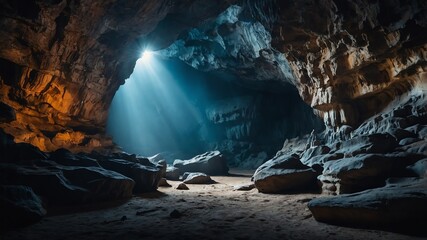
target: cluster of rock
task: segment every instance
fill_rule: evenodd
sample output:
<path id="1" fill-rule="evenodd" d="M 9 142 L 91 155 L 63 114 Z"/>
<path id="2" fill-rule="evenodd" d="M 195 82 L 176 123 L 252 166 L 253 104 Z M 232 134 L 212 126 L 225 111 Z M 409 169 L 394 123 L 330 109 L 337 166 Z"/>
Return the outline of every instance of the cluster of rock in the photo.
<path id="1" fill-rule="evenodd" d="M 265 193 L 294 192 L 300 192 L 310 190 L 316 190 L 332 197 L 318 197 L 307 204 L 316 220 L 329 223 L 354 226 L 364 226 L 385 228 L 399 226 L 403 222 L 412 226 L 421 226 L 427 223 L 427 151 L 427 121 L 426 88 L 420 88 L 387 110 L 373 117 L 354 130 L 349 126 L 343 126 L 337 131 L 324 131 L 324 136 L 316 139 L 314 134 L 305 145 L 302 141 L 287 141 L 283 150 L 278 152 L 277 156 L 260 166 L 254 174 L 253 179 L 258 190 Z"/>
<path id="2" fill-rule="evenodd" d="M 45 207 L 84 204 L 126 199 L 135 194 L 146 192 L 155 191 L 161 178 L 163 166 L 151 163 L 149 159 L 124 153 L 116 153 L 105 155 L 96 152 L 89 154 L 84 153 L 74 154 L 67 150 L 63 149 L 48 153 L 43 152 L 28 143 L 14 143 L 12 136 L 0 132 L 1 143 L 0 148 L 1 161 L 0 166 L 0 181 L 1 189 L 0 194 L 1 208 L 4 218 L 7 222 L 1 224 L 5 227 L 30 223 L 39 219 L 46 213 Z"/>
<path id="3" fill-rule="evenodd" d="M 211 184 L 216 182 L 211 179 L 210 175 L 228 175 L 228 171 L 229 169 L 225 157 L 218 151 L 211 151 L 196 156 L 190 159 L 186 160 L 181 160 L 177 159 L 174 161 L 173 166 L 167 165 L 164 177 L 169 180 L 176 181 L 183 181 L 177 188 L 183 190 L 188 190 L 187 184 Z"/>

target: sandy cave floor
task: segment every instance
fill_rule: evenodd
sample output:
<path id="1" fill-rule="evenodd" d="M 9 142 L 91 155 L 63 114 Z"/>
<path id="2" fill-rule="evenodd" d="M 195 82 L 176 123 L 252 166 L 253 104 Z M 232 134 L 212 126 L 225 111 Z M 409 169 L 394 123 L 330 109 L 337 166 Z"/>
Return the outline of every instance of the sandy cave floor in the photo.
<path id="1" fill-rule="evenodd" d="M 378 230 L 355 229 L 330 225 L 315 221 L 305 204 L 310 200 L 320 195 L 314 194 L 307 194 L 285 195 L 261 194 L 255 189 L 246 192 L 233 190 L 233 186 L 250 182 L 250 177 L 245 176 L 212 177 L 218 183 L 210 185 L 187 185 L 191 190 L 178 190 L 174 188 L 181 182 L 169 181 L 172 187 L 160 187 L 156 193 L 138 195 L 123 203 L 107 208 L 95 210 L 82 209 L 80 213 L 67 213 L 56 210 L 38 223 L 28 227 L 3 233 L 0 239 L 17 239 L 21 240 L 30 239 L 160 239 L 330 239 L 385 239 L 389 240 L 420 239 L 416 237 Z M 179 211 L 182 215 L 177 218 L 169 217 L 173 210 Z"/>

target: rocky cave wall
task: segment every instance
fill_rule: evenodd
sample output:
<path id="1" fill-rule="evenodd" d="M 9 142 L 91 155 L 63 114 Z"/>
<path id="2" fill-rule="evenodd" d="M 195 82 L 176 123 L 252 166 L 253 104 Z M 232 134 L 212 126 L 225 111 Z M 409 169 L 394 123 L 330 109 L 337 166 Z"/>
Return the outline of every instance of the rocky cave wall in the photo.
<path id="1" fill-rule="evenodd" d="M 410 91 L 419 82 L 425 81 L 426 59 L 426 34 L 421 34 L 426 28 L 426 3 L 422 1 L 305 1 L 242 1 L 227 10 L 214 21 L 206 23 L 181 36 L 174 44 L 164 51 L 169 56 L 176 56 L 196 68 L 204 70 L 219 69 L 226 69 L 239 75 L 248 80 L 247 84 L 265 85 L 289 82 L 296 86 L 303 100 L 309 104 L 324 121 L 326 125 L 333 129 L 344 125 L 357 126 L 370 117 L 380 112 L 396 98 Z"/>
<path id="2" fill-rule="evenodd" d="M 103 137 L 109 106 L 116 90 L 132 72 L 134 65 L 142 50 L 146 48 L 145 39 L 163 39 L 159 43 L 167 44 L 182 30 L 207 18 L 215 16 L 228 7 L 230 1 L 99 1 L 58 0 L 52 1 L 17 1 L 1 0 L 0 35 L 0 99 L 4 106 L 4 115 L 10 116 L 1 123 L 1 128 L 14 136 L 16 142 L 29 142 L 44 151 L 52 151 L 62 146 L 77 151 L 89 151 L 95 148 L 112 146 L 111 139 Z M 161 20 L 174 22 L 175 26 L 166 37 L 154 30 Z"/>
<path id="3" fill-rule="evenodd" d="M 236 74 L 246 80 L 245 84 L 258 88 L 272 88 L 285 82 L 295 85 L 304 101 L 309 104 L 332 130 L 343 125 L 357 126 L 370 117 L 382 110 L 397 97 L 412 90 L 417 82 L 425 81 L 426 59 L 426 34 L 420 34 L 426 30 L 426 2 L 421 0 L 403 1 L 316 1 L 312 0 L 296 1 L 260 1 L 256 0 L 234 1 L 147 1 L 143 2 L 115 1 L 31 1 L 24 4 L 18 1 L 3 0 L 2 4 L 0 24 L 1 99 L 6 117 L 0 127 L 15 136 L 16 141 L 30 142 L 46 152 L 63 146 L 77 151 L 92 149 L 97 146 L 111 146 L 112 142 L 98 133 L 103 133 L 109 105 L 116 89 L 131 72 L 141 49 L 149 47 L 155 50 L 164 48 L 163 55 L 178 58 L 201 70 L 224 70 Z"/>
<path id="4" fill-rule="evenodd" d="M 54 204 L 96 202 L 129 198 L 132 194 L 155 190 L 166 166 L 151 163 L 149 159 L 125 153 L 109 153 L 73 154 L 64 149 L 45 154 L 29 144 L 16 144 L 12 140 L 31 143 L 46 152 L 62 147 L 77 151 L 112 146 L 112 142 L 102 136 L 109 104 L 117 88 L 130 73 L 141 50 L 148 47 L 170 57 L 176 57 L 198 69 L 208 71 L 217 70 L 237 75 L 246 87 L 266 91 L 293 84 L 302 98 L 327 124 L 326 139 L 313 134 L 307 139 L 287 139 L 278 154 L 258 168 L 253 177 L 255 187 L 263 193 L 302 192 L 312 189 L 339 196 L 313 199 L 307 205 L 316 220 L 334 224 L 393 229 L 405 224 L 416 225 L 425 234 L 427 207 L 427 76 L 426 72 L 427 46 L 427 2 L 423 0 L 300 0 L 183 1 L 80 1 L 76 0 L 24 1 L 1 0 L 0 14 L 0 127 L 11 136 L 0 131 L 2 162 L 0 180 L 3 185 L 24 185 L 25 195 L 33 195 L 32 190 Z M 226 99 L 225 104 L 220 101 L 206 112 L 214 122 L 222 123 L 236 115 L 226 111 L 234 102 L 233 98 Z M 201 161 L 214 157 L 224 163 L 218 151 L 194 157 Z M 228 132 L 230 136 L 245 136 L 245 131 L 231 127 Z M 250 101 L 239 103 L 243 112 L 257 105 Z M 284 107 L 280 101 L 273 108 Z M 42 210 L 40 198 L 34 197 Z M 181 167 L 187 161 L 176 161 Z M 19 216 L 13 210 L 9 216 Z"/>

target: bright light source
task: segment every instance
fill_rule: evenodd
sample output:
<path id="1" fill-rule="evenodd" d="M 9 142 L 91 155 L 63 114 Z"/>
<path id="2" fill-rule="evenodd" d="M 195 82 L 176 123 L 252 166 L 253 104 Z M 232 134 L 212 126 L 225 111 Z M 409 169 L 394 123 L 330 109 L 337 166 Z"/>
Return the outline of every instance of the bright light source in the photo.
<path id="1" fill-rule="evenodd" d="M 150 58 L 151 60 L 151 58 L 153 54 L 154 53 L 148 50 L 145 50 L 141 55 L 142 60 L 144 61 L 148 61 Z"/>

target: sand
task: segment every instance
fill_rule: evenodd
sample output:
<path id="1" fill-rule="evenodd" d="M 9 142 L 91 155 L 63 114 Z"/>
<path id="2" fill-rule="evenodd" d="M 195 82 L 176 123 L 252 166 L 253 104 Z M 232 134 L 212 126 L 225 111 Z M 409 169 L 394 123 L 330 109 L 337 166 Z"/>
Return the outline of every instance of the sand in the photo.
<path id="1" fill-rule="evenodd" d="M 373 239 L 401 240 L 408 239 L 422 239 L 422 238 L 384 231 L 348 228 L 329 225 L 315 221 L 306 205 L 308 201 L 321 195 L 315 194 L 295 194 L 291 195 L 263 194 L 254 189 L 249 191 L 233 191 L 233 186 L 250 182 L 250 177 L 244 176 L 228 176 L 226 177 L 211 177 L 218 183 L 210 185 L 187 185 L 191 190 L 178 190 L 174 188 L 181 182 L 175 181 L 168 181 L 173 187 L 160 187 L 156 193 L 143 194 L 136 196 L 126 202 L 118 203 L 114 206 L 96 206 L 97 210 L 93 210 L 94 206 L 89 206 L 78 209 L 82 212 L 75 213 L 75 209 L 50 209 L 50 215 L 33 225 L 20 229 L 4 232 L 0 239 L 17 239 L 21 240 L 30 239 L 112 239 L 116 240 L 127 239 L 362 239 L 366 240 Z M 169 216 L 176 209 L 174 217 Z"/>

